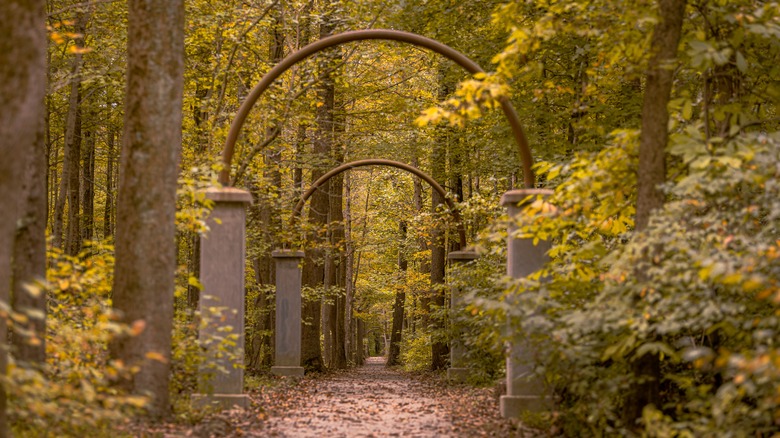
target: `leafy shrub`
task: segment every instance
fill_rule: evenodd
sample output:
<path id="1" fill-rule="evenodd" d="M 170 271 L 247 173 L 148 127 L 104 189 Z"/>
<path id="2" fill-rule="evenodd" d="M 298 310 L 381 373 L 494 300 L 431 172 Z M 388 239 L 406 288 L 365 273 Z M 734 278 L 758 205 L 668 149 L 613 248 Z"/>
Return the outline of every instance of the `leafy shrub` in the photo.
<path id="1" fill-rule="evenodd" d="M 426 334 L 421 331 L 414 333 L 404 333 L 401 348 L 401 359 L 404 370 L 417 372 L 429 370 L 432 358 L 431 343 L 430 335 Z"/>
<path id="2" fill-rule="evenodd" d="M 780 363 L 777 344 L 780 265 L 780 139 L 777 135 L 745 134 L 710 150 L 694 129 L 671 138 L 680 176 L 666 187 L 670 201 L 654 215 L 648 228 L 643 233 L 631 233 L 634 201 L 625 186 L 632 181 L 636 160 L 636 134 L 629 131 L 617 132 L 609 146 L 597 154 L 581 154 L 565 165 L 542 167 L 549 179 L 563 178 L 549 202 L 537 200 L 518 219 L 523 237 L 553 240 L 550 263 L 534 277 L 511 282 L 502 298 L 473 300 L 473 309 L 491 317 L 508 316 L 517 337 L 528 338 L 538 353 L 537 373 L 550 384 L 556 395 L 559 423 L 567 435 L 601 436 L 627 432 L 621 418 L 627 394 L 636 383 L 630 364 L 637 358 L 650 353 L 660 359 L 661 406 L 647 406 L 643 420 L 646 435 L 655 436 L 770 436 L 780 428 Z"/>
<path id="3" fill-rule="evenodd" d="M 129 416 L 145 406 L 147 398 L 123 393 L 114 383 L 134 371 L 130 367 L 108 358 L 108 343 L 114 335 L 139 333 L 144 327 L 137 325 L 129 327 L 117 323 L 112 314 L 109 297 L 113 268 L 113 253 L 110 245 L 92 245 L 76 257 L 68 256 L 56 251 L 51 252 L 46 285 L 39 285 L 39 292 L 47 295 L 49 309 L 46 340 L 47 362 L 39 369 L 17 366 L 12 355 L 8 378 L 3 382 L 9 397 L 9 415 L 15 432 L 20 436 L 113 436 L 117 426 L 127 421 Z"/>
<path id="4" fill-rule="evenodd" d="M 482 253 L 479 258 L 467 264 L 459 265 L 451 265 L 448 283 L 453 291 L 459 289 L 464 298 L 464 303 L 473 303 L 451 312 L 450 339 L 458 338 L 463 340 L 465 351 L 464 364 L 469 370 L 469 381 L 473 384 L 481 385 L 494 384 L 496 380 L 504 376 L 505 370 L 504 338 L 502 334 L 506 331 L 505 319 L 493 317 L 481 307 L 501 296 L 503 291 L 500 281 L 505 271 L 505 245 L 481 239 L 478 245 Z M 481 303 L 475 307 L 474 303 Z"/>

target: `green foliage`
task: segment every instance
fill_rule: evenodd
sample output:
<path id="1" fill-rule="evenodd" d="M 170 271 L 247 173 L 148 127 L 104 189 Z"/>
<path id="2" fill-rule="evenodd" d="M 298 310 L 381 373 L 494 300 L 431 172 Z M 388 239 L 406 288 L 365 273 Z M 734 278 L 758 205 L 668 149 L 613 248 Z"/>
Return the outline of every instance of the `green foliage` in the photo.
<path id="1" fill-rule="evenodd" d="M 403 364 L 403 369 L 407 371 L 413 371 L 418 372 L 430 370 L 430 366 L 432 358 L 431 345 L 431 336 L 422 330 L 414 333 L 405 332 L 402 340 L 401 351 L 401 360 Z"/>
<path id="2" fill-rule="evenodd" d="M 196 323 L 182 321 L 174 331 L 174 337 L 181 341 L 174 346 L 172 363 L 173 367 L 173 386 L 186 397 L 191 394 L 196 387 L 200 393 L 207 394 L 214 392 L 210 382 L 219 374 L 226 374 L 230 372 L 229 367 L 239 367 L 243 359 L 237 355 L 236 347 L 240 335 L 234 332 L 236 328 L 223 324 L 230 309 L 219 306 L 209 306 L 201 309 L 194 319 L 197 323 L 198 331 L 198 337 L 195 332 Z"/>
<path id="3" fill-rule="evenodd" d="M 604 170 L 625 166 L 624 157 L 606 149 L 589 160 L 583 156 L 559 171 L 570 180 L 558 186 L 550 202 L 534 203 L 519 220 L 523 237 L 553 240 L 552 261 L 536 276 L 515 282 L 505 295 L 520 305 L 503 307 L 520 335 L 537 342 L 540 372 L 555 388 L 564 429 L 579 434 L 584 423 L 596 434 L 621 431 L 620 414 L 626 391 L 633 383 L 629 362 L 648 353 L 661 357 L 663 406 L 646 410 L 645 422 L 648 433 L 666 437 L 669 430 L 681 436 L 698 436 L 721 432 L 765 434 L 775 429 L 780 409 L 777 352 L 778 314 L 778 250 L 780 222 L 780 190 L 777 163 L 780 158 L 780 136 L 751 133 L 703 154 L 710 158 L 707 166 L 696 166 L 704 155 L 689 155 L 686 175 L 666 187 L 671 200 L 654 216 L 646 232 L 629 237 L 603 224 L 620 220 L 623 212 L 614 205 L 620 172 Z M 575 188 L 592 188 L 588 196 Z M 678 154 L 692 153 L 685 148 L 676 148 Z"/>
<path id="4" fill-rule="evenodd" d="M 504 321 L 498 318 L 490 317 L 487 312 L 473 305 L 451 311 L 449 338 L 462 340 L 466 349 L 465 367 L 469 369 L 469 381 L 474 384 L 481 385 L 493 384 L 504 375 L 505 356 L 503 339 L 501 335 L 504 331 Z M 464 294 L 466 302 L 475 303 L 497 298 L 502 292 L 499 280 L 505 268 L 504 258 L 502 253 L 503 245 L 494 244 L 497 250 L 492 253 L 483 253 L 479 259 L 462 266 L 451 265 L 448 284 L 452 291 L 460 289 L 460 293 Z"/>
<path id="5" fill-rule="evenodd" d="M 212 164 L 193 167 L 181 175 L 178 182 L 177 195 L 176 223 L 179 231 L 188 231 L 201 234 L 207 231 L 206 219 L 213 208 L 213 201 L 206 197 L 208 189 L 221 187 L 218 181 L 218 173 L 223 166 L 221 162 Z"/>
<path id="6" fill-rule="evenodd" d="M 48 361 L 39 369 L 18 364 L 12 360 L 4 386 L 9 396 L 9 414 L 16 433 L 21 436 L 113 436 L 117 425 L 127 422 L 131 415 L 140 411 L 147 404 L 144 397 L 126 394 L 115 384 L 135 371 L 131 366 L 108 359 L 107 344 L 114 336 L 138 334 L 143 329 L 142 325 L 124 326 L 116 322 L 112 313 L 109 299 L 113 268 L 113 251 L 110 245 L 92 245 L 77 257 L 67 256 L 57 251 L 50 253 L 47 283 L 38 286 L 40 293 L 47 293 L 48 308 L 46 344 Z M 40 315 L 14 315 L 13 319 L 19 320 Z"/>

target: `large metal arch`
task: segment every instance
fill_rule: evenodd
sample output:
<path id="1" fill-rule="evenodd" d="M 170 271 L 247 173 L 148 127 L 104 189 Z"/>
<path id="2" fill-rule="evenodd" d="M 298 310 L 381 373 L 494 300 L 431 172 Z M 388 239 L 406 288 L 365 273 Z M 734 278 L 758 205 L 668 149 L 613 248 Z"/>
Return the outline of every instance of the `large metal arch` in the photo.
<path id="1" fill-rule="evenodd" d="M 409 32 L 384 29 L 368 29 L 341 33 L 327 37 L 310 44 L 287 56 L 264 75 L 260 82 L 252 89 L 242 104 L 233 120 L 223 148 L 222 161 L 224 166 L 219 176 L 219 182 L 226 186 L 230 185 L 230 170 L 236 142 L 250 111 L 264 91 L 280 76 L 295 64 L 322 50 L 354 41 L 375 40 L 388 40 L 402 42 L 429 49 L 446 57 L 455 62 L 471 74 L 485 72 L 479 65 L 458 51 L 438 41 Z M 532 168 L 533 161 L 529 145 L 514 107 L 506 97 L 501 97 L 500 104 L 513 132 L 520 156 L 525 188 L 535 187 L 535 178 Z"/>
<path id="2" fill-rule="evenodd" d="M 301 197 L 293 209 L 290 221 L 290 229 L 293 229 L 297 221 L 306 202 L 318 188 L 333 177 L 348 170 L 360 167 L 373 166 L 377 165 L 397 168 L 413 174 L 429 184 L 433 189 L 441 195 L 448 207 L 457 226 L 459 237 L 460 250 L 466 248 L 466 241 L 465 230 L 459 212 L 453 201 L 448 197 L 443 187 L 439 184 L 429 175 L 417 168 L 404 163 L 385 159 L 364 159 L 345 163 L 329 171 L 316 180 L 306 192 Z"/>

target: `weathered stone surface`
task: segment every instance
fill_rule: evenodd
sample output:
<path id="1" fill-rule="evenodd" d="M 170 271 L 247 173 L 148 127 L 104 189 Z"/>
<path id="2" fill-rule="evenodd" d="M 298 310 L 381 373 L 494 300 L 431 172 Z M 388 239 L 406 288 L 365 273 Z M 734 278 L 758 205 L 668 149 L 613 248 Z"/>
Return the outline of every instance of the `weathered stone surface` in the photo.
<path id="1" fill-rule="evenodd" d="M 301 308 L 302 303 L 301 290 L 301 269 L 300 264 L 305 254 L 301 251 L 278 250 L 273 252 L 272 256 L 276 262 L 276 327 L 275 350 L 275 365 L 272 369 L 273 374 L 289 376 L 302 376 L 305 372 L 301 366 L 301 333 L 302 329 Z"/>
<path id="2" fill-rule="evenodd" d="M 239 335 L 231 360 L 227 358 L 208 358 L 201 372 L 199 403 L 211 404 L 215 403 L 224 408 L 229 408 L 235 405 L 245 407 L 249 402 L 243 391 L 244 311 L 245 293 L 244 282 L 246 205 L 251 201 L 251 196 L 248 192 L 230 187 L 207 190 L 207 198 L 215 201 L 214 208 L 208 220 L 209 232 L 201 237 L 201 253 L 200 280 L 203 286 L 199 306 L 202 317 L 209 318 L 210 308 L 223 308 L 219 321 L 212 321 L 200 329 L 201 340 L 229 334 Z M 228 372 L 213 371 L 216 365 Z M 229 332 L 220 331 L 226 327 L 232 327 Z"/>
<path id="3" fill-rule="evenodd" d="M 464 361 L 466 350 L 461 336 L 451 339 L 450 350 L 450 367 L 447 372 L 448 379 L 455 381 L 462 382 L 466 381 L 469 375 L 469 371 L 465 366 Z M 453 264 L 465 264 L 478 258 L 478 255 L 472 251 L 453 251 L 449 253 L 448 258 Z M 451 288 L 450 308 L 454 313 L 463 306 L 463 296 L 462 291 L 458 288 Z"/>
<path id="4" fill-rule="evenodd" d="M 507 363 L 507 395 L 501 396 L 500 403 L 501 415 L 505 418 L 518 418 L 523 411 L 537 411 L 549 409 L 550 403 L 543 383 L 533 373 L 534 365 L 534 351 L 523 342 L 515 342 L 508 346 Z M 517 229 L 516 225 L 510 222 L 508 231 L 507 254 L 507 274 L 513 278 L 523 278 L 541 269 L 548 259 L 546 254 L 550 247 L 550 241 L 540 241 L 534 244 L 533 239 L 514 238 L 513 234 Z M 552 195 L 552 191 L 543 189 L 523 189 L 510 191 L 504 194 L 500 203 L 508 209 L 510 219 L 521 213 L 527 202 L 535 200 L 539 195 L 544 196 Z"/>
<path id="5" fill-rule="evenodd" d="M 221 410 L 228 410 L 237 408 L 244 409 L 248 409 L 250 406 L 250 398 L 245 394 L 219 394 L 215 393 L 206 395 L 202 394 L 193 394 L 192 399 L 192 403 L 196 408 L 211 407 L 215 407 Z"/>

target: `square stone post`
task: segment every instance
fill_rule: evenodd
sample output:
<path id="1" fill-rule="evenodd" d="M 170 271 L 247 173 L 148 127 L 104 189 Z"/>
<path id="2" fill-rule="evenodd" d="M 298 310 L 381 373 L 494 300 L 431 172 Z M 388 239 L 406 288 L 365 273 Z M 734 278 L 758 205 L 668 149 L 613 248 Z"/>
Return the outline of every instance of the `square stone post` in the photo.
<path id="1" fill-rule="evenodd" d="M 272 253 L 276 266 L 276 302 L 275 365 L 271 369 L 273 374 L 285 376 L 304 376 L 304 369 L 301 365 L 302 297 L 301 262 L 304 256 L 304 251 L 277 250 Z"/>
<path id="2" fill-rule="evenodd" d="M 465 366 L 464 360 L 466 351 L 463 339 L 462 333 L 458 332 L 455 338 L 452 339 L 450 345 L 450 367 L 447 371 L 447 375 L 448 379 L 459 382 L 465 382 L 470 372 Z M 448 258 L 453 265 L 463 265 L 478 258 L 478 255 L 472 251 L 454 251 L 449 253 Z M 462 308 L 463 304 L 463 291 L 458 287 L 451 287 L 450 309 L 453 314 Z"/>
<path id="3" fill-rule="evenodd" d="M 200 336 L 202 340 L 214 336 L 223 336 L 227 334 L 218 330 L 222 327 L 232 326 L 231 334 L 239 335 L 234 349 L 235 362 L 231 362 L 226 359 L 215 359 L 218 363 L 211 362 L 200 373 L 200 390 L 203 394 L 196 394 L 193 398 L 199 404 L 215 405 L 226 410 L 235 406 L 246 408 L 250 405 L 248 396 L 243 393 L 244 319 L 245 287 L 244 289 L 246 206 L 251 203 L 252 198 L 249 192 L 231 187 L 206 190 L 206 198 L 214 201 L 214 207 L 207 221 L 210 230 L 200 238 L 200 282 L 204 286 L 198 304 L 202 316 L 209 317 L 203 312 L 210 307 L 226 307 L 218 324 L 210 324 L 200 329 Z M 228 372 L 213 371 L 213 365 L 221 367 Z"/>
<path id="4" fill-rule="evenodd" d="M 542 380 L 533 374 L 535 365 L 534 352 L 527 342 L 514 340 L 508 347 L 506 367 L 507 381 L 507 395 L 500 397 L 500 411 L 503 418 L 518 418 L 522 412 L 536 412 L 550 409 L 550 401 Z M 535 246 L 532 238 L 522 238 L 512 237 L 517 228 L 513 220 L 527 206 L 527 202 L 536 200 L 539 195 L 548 196 L 552 194 L 552 190 L 540 189 L 522 189 L 507 192 L 502 197 L 501 204 L 507 207 L 510 220 L 508 231 L 507 254 L 507 273 L 511 278 L 518 279 L 526 277 L 542 268 L 548 259 L 547 252 L 551 246 L 550 241 L 538 241 Z"/>

